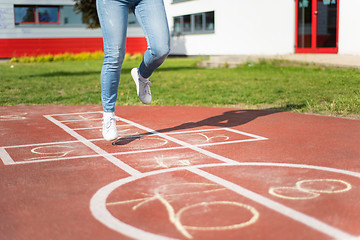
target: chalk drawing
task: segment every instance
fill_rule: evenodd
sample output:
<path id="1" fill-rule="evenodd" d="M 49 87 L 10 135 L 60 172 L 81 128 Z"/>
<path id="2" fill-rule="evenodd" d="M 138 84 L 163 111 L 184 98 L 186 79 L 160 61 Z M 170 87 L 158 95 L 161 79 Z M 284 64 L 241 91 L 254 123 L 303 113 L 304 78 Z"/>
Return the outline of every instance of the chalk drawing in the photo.
<path id="1" fill-rule="evenodd" d="M 335 193 L 340 193 L 349 191 L 353 187 L 348 183 L 342 180 L 336 179 L 309 179 L 311 180 L 306 180 L 298 181 L 296 184 L 297 187 L 306 191 L 314 192 L 319 193 L 326 193 L 330 194 Z"/>
<path id="2" fill-rule="evenodd" d="M 353 187 L 348 183 L 342 180 L 336 179 L 311 179 L 309 180 L 303 180 L 296 182 L 296 187 L 272 187 L 269 189 L 269 193 L 274 196 L 281 198 L 293 200 L 304 200 L 316 198 L 323 194 L 330 194 L 347 192 Z"/>
<path id="3" fill-rule="evenodd" d="M 150 198 L 155 201 L 154 196 L 111 203 L 107 201 L 109 195 L 116 189 L 120 188 L 125 185 L 151 176 L 155 176 L 161 174 L 187 170 L 195 173 L 210 181 L 218 187 L 212 191 L 222 191 L 227 189 L 234 192 L 274 211 L 308 227 L 324 234 L 334 239 L 356 239 L 356 237 L 316 218 L 309 216 L 270 199 L 250 191 L 238 185 L 199 170 L 203 168 L 225 167 L 223 166 L 233 167 L 237 166 L 242 167 L 246 166 L 259 167 L 277 167 L 293 169 L 310 169 L 322 172 L 322 171 L 341 174 L 360 179 L 360 173 L 345 170 L 326 167 L 301 164 L 277 163 L 269 163 L 251 162 L 241 163 L 239 162 L 235 164 L 225 163 L 215 163 L 171 168 L 158 170 L 144 173 L 117 180 L 101 188 L 95 193 L 90 202 L 90 209 L 94 217 L 106 226 L 115 231 L 135 239 L 159 240 L 163 240 L 175 239 L 170 237 L 166 237 L 158 234 L 145 231 L 137 227 L 128 224 L 115 217 L 110 213 L 108 208 L 110 205 L 125 204 L 133 204 L 139 203 L 137 207 L 149 202 Z M 171 196 L 160 191 L 163 198 L 170 200 Z M 187 191 L 191 194 L 195 191 Z M 225 189 L 221 190 L 223 186 Z"/>
<path id="4" fill-rule="evenodd" d="M 206 134 L 202 133 L 196 133 L 199 134 L 201 136 L 205 137 L 207 143 L 208 142 L 212 142 L 212 140 L 218 138 L 223 139 L 223 141 L 227 141 L 229 138 L 228 136 L 224 135 L 218 135 L 210 137 L 209 138 Z"/>
<path id="5" fill-rule="evenodd" d="M 169 141 L 165 139 L 160 137 L 145 137 L 143 138 L 139 138 L 135 141 L 133 142 L 137 145 L 135 146 L 143 149 L 144 148 L 157 148 L 166 145 L 168 142 Z"/>
<path id="6" fill-rule="evenodd" d="M 53 145 L 49 146 L 40 146 L 32 149 L 31 151 L 32 153 L 40 155 L 40 156 L 35 157 L 27 159 L 27 160 L 31 160 L 49 158 L 59 158 L 64 157 L 70 153 L 74 151 L 74 147 L 67 145 Z"/>
<path id="7" fill-rule="evenodd" d="M 155 156 L 154 158 L 159 167 L 166 168 L 168 168 L 174 166 L 187 166 L 191 165 L 190 161 L 188 160 L 180 160 L 181 156 L 165 156 L 162 154 L 158 156 Z"/>
<path id="8" fill-rule="evenodd" d="M 259 218 L 260 214 L 259 213 L 254 207 L 236 202 L 230 201 L 212 201 L 210 202 L 204 202 L 196 204 L 195 204 L 185 207 L 178 211 L 177 216 L 176 216 L 178 220 L 185 229 L 201 231 L 218 231 L 233 230 L 243 228 L 255 223 Z M 181 216 L 184 212 L 192 210 L 195 208 L 200 208 L 198 207 L 205 208 L 203 207 L 209 208 L 212 205 L 220 205 L 244 208 L 246 210 L 250 211 L 252 215 L 252 217 L 248 220 L 241 223 L 225 226 L 214 226 L 208 227 L 192 226 L 188 226 L 181 223 Z M 217 217 L 219 216 L 215 216 L 213 217 Z M 209 211 L 208 209 L 206 210 Z"/>
<path id="9" fill-rule="evenodd" d="M 18 115 L 4 115 L 0 116 L 0 121 L 6 121 L 21 120 L 27 119 L 26 115 L 29 113 L 22 113 Z"/>
<path id="10" fill-rule="evenodd" d="M 196 194 L 211 193 L 226 190 L 226 188 L 219 188 L 217 184 L 207 183 L 178 183 L 174 184 L 168 184 L 159 186 L 155 189 L 153 194 L 149 197 L 129 200 L 116 202 L 111 202 L 106 204 L 107 206 L 111 206 L 130 203 L 134 203 L 138 202 L 135 206 L 131 207 L 133 211 L 137 210 L 144 205 L 157 200 L 161 202 L 165 207 L 168 214 L 169 220 L 183 236 L 189 239 L 194 238 L 187 230 L 200 231 L 221 231 L 239 229 L 250 225 L 256 222 L 259 217 L 259 212 L 253 207 L 241 203 L 230 201 L 217 201 L 203 202 L 190 205 L 181 208 L 176 212 L 174 208 L 170 203 L 173 199 L 170 198 L 176 196 L 176 197 L 190 195 L 192 196 Z M 181 218 L 184 213 L 195 208 L 208 207 L 215 205 L 225 205 L 238 208 L 243 208 L 252 214 L 251 218 L 246 221 L 226 226 L 213 226 L 205 227 L 185 225 L 181 223 Z M 175 191 L 179 190 L 184 192 L 167 194 L 167 190 Z M 199 191 L 201 187 L 211 187 L 212 189 L 203 190 Z M 195 189 L 195 191 L 189 190 L 189 187 Z M 150 194 L 142 193 L 146 196 Z"/>
<path id="11" fill-rule="evenodd" d="M 269 189 L 269 193 L 274 196 L 281 198 L 295 200 L 301 200 L 312 199 L 317 197 L 321 195 L 320 194 L 312 192 L 307 191 L 303 191 L 303 190 L 296 187 L 272 187 Z"/>

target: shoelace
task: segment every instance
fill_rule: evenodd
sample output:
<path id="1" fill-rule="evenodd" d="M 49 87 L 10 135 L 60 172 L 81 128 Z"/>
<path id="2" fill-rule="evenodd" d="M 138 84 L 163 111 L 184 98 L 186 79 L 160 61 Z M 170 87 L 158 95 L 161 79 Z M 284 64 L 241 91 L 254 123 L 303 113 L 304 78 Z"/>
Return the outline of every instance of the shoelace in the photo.
<path id="1" fill-rule="evenodd" d="M 146 81 L 139 79 L 139 81 L 141 81 L 144 85 L 145 83 L 144 90 L 144 94 L 149 93 L 150 95 L 150 91 L 149 87 L 152 87 L 152 85 L 150 81 L 151 80 L 146 80 Z"/>
<path id="2" fill-rule="evenodd" d="M 106 123 L 104 118 L 103 120 L 106 124 L 106 128 L 110 128 L 111 125 L 113 121 L 112 121 L 113 119 L 116 123 L 116 121 L 120 121 L 120 118 L 116 116 L 112 116 L 114 117 L 111 117 L 105 120 L 107 120 Z"/>

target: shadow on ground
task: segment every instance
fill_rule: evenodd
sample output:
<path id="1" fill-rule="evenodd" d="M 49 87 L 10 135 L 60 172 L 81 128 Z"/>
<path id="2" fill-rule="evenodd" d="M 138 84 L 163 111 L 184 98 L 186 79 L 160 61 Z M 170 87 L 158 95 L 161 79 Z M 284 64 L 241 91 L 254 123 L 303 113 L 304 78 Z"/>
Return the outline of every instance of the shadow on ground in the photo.
<path id="1" fill-rule="evenodd" d="M 297 105 L 288 105 L 284 107 L 263 109 L 259 110 L 237 110 L 227 111 L 220 115 L 215 116 L 207 118 L 197 122 L 187 122 L 177 126 L 157 130 L 138 135 L 133 135 L 119 138 L 111 144 L 113 145 L 125 145 L 143 137 L 159 133 L 164 133 L 181 130 L 190 129 L 206 126 L 227 127 L 234 127 L 242 125 L 254 120 L 259 117 L 260 117 L 280 112 L 303 108 L 305 104 L 299 104 Z"/>

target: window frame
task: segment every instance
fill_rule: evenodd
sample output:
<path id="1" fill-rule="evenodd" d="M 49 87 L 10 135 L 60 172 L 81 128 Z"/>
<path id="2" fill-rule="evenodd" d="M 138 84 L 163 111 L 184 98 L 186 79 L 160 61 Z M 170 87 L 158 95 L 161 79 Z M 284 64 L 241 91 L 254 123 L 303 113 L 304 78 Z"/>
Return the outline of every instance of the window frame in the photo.
<path id="1" fill-rule="evenodd" d="M 60 15 L 62 5 L 29 5 L 15 4 L 13 5 L 14 15 L 14 22 L 15 26 L 32 26 L 55 25 L 59 25 L 62 23 L 61 20 L 61 13 Z M 16 22 L 15 10 L 18 6 L 19 8 L 24 7 L 30 7 L 34 8 L 34 22 Z M 47 8 L 45 7 L 57 8 L 58 21 L 56 22 L 40 22 L 39 15 L 39 8 Z"/>
<path id="2" fill-rule="evenodd" d="M 191 1 L 189 0 L 172 0 L 172 4 L 177 3 L 188 1 Z"/>
<path id="3" fill-rule="evenodd" d="M 36 6 L 32 5 L 14 5 L 14 21 L 15 25 L 35 25 L 37 21 Z M 16 7 L 23 8 L 27 7 L 28 8 L 34 8 L 34 22 L 16 22 L 16 16 L 15 9 Z"/>
<path id="4" fill-rule="evenodd" d="M 180 35 L 185 35 L 202 34 L 206 34 L 215 33 L 215 11 L 208 11 L 206 12 L 201 12 L 182 15 L 173 17 L 173 29 L 172 34 L 173 36 Z M 213 29 L 207 29 L 207 24 L 208 24 L 206 16 L 207 13 L 211 13 L 213 14 L 213 18 L 211 23 L 213 24 Z M 189 31 L 185 31 L 185 25 L 184 18 L 190 16 L 190 29 Z M 196 16 L 198 16 L 201 15 L 201 29 L 196 29 L 196 25 L 195 22 Z M 179 27 L 175 27 L 175 22 L 176 24 L 179 20 L 180 25 Z"/>
<path id="5" fill-rule="evenodd" d="M 42 25 L 54 24 L 58 25 L 56 24 L 61 24 L 61 19 L 60 12 L 61 6 L 57 5 L 38 5 L 37 7 L 36 5 L 37 20 L 38 20 L 37 24 Z M 48 8 L 46 7 L 51 8 L 57 8 L 57 15 L 58 21 L 56 22 L 40 22 L 39 12 L 39 8 Z"/>

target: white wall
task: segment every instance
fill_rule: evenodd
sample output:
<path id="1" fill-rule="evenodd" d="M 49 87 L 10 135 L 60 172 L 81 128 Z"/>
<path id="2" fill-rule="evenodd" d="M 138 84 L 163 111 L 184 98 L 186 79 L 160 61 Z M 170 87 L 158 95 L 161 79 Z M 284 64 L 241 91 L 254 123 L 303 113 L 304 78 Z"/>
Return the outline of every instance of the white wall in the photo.
<path id="1" fill-rule="evenodd" d="M 170 27 L 172 28 L 173 21 L 171 17 L 192 13 L 211 11 L 215 10 L 215 33 L 210 34 L 185 35 L 178 37 L 172 37 L 172 54 L 176 54 L 199 55 L 203 54 L 210 55 L 273 54 L 285 54 L 294 52 L 295 30 L 295 2 L 292 0 L 278 0 L 274 1 L 264 0 L 197 0 L 171 4 L 172 0 L 166 0 L 166 4 Z"/>
<path id="2" fill-rule="evenodd" d="M 74 5 L 74 0 L 31 0 L 33 1 L 25 0 L 0 0 L 0 38 L 4 39 L 11 38 L 43 38 L 66 37 L 101 37 L 101 29 L 88 29 L 84 27 L 53 27 L 49 26 L 43 27 L 21 26 L 15 26 L 14 21 L 14 15 L 13 4 L 29 4 L 27 5 L 35 4 L 58 5 Z"/>
<path id="3" fill-rule="evenodd" d="M 0 39 L 27 38 L 54 38 L 58 37 L 62 38 L 81 37 L 102 37 L 101 28 L 94 29 L 90 29 L 85 27 L 73 26 L 74 27 L 56 26 L 52 27 L 51 25 L 42 27 L 36 26 L 15 26 L 14 21 L 14 13 L 13 6 L 14 4 L 33 5 L 39 5 L 43 4 L 48 5 L 73 5 L 76 3 L 72 0 L 0 0 Z M 128 27 L 127 35 L 130 37 L 143 37 L 144 35 L 142 29 L 138 26 L 134 27 Z"/>
<path id="4" fill-rule="evenodd" d="M 339 13 L 340 11 L 339 18 L 339 54 L 343 54 L 360 55 L 360 16 L 359 12 L 360 6 L 360 0 L 340 0 Z"/>

